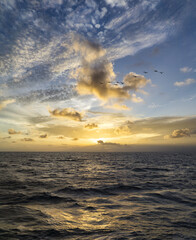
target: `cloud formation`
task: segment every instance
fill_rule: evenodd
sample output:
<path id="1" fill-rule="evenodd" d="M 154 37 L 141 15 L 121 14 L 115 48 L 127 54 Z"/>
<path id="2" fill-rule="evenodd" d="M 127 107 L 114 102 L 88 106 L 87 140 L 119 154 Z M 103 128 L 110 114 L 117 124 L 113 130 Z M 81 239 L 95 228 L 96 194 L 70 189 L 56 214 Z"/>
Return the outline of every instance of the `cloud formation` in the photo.
<path id="1" fill-rule="evenodd" d="M 61 110 L 57 109 L 51 110 L 49 110 L 50 114 L 55 117 L 61 117 L 69 119 L 76 121 L 82 121 L 83 113 L 77 111 L 72 108 L 65 108 Z"/>
<path id="2" fill-rule="evenodd" d="M 30 142 L 35 141 L 31 138 L 23 138 L 25 139 L 21 139 L 21 141 Z"/>
<path id="3" fill-rule="evenodd" d="M 38 137 L 40 138 L 47 138 L 48 137 L 47 134 L 43 134 Z"/>
<path id="4" fill-rule="evenodd" d="M 189 85 L 195 83 L 196 81 L 195 79 L 187 78 L 189 79 L 187 79 L 184 81 L 178 82 L 178 81 L 174 83 L 174 85 L 179 87 Z"/>
<path id="5" fill-rule="evenodd" d="M 63 136 L 59 136 L 56 138 L 60 139 L 64 139 L 66 137 Z"/>
<path id="6" fill-rule="evenodd" d="M 111 105 L 107 105 L 103 107 L 113 109 L 122 110 L 130 110 L 132 109 L 128 107 L 124 104 L 115 103 Z"/>
<path id="7" fill-rule="evenodd" d="M 192 71 L 192 68 L 188 67 L 182 67 L 184 68 L 180 68 L 180 71 L 184 73 L 187 73 Z"/>
<path id="8" fill-rule="evenodd" d="M 126 7 L 127 5 L 127 1 L 125 0 L 119 0 L 121 1 L 117 0 L 105 0 L 107 4 L 111 5 L 111 7 Z"/>
<path id="9" fill-rule="evenodd" d="M 173 131 L 171 135 L 167 135 L 164 137 L 165 139 L 172 138 L 177 138 L 190 137 L 190 130 L 187 128 L 183 128 L 185 129 L 177 129 Z"/>
<path id="10" fill-rule="evenodd" d="M 105 142 L 101 140 L 98 140 L 97 143 L 101 145 L 112 145 L 119 146 L 121 144 L 110 142 Z"/>
<path id="11" fill-rule="evenodd" d="M 106 52 L 100 45 L 81 39 L 76 39 L 73 45 L 73 50 L 78 53 L 79 52 L 82 58 L 81 67 L 76 70 L 71 76 L 78 80 L 76 88 L 77 92 L 82 95 L 93 95 L 102 100 L 106 102 L 110 99 L 114 98 L 119 100 L 132 99 L 129 90 L 136 91 L 152 81 L 146 79 L 143 75 L 139 75 L 135 73 L 131 72 L 124 77 L 123 82 L 119 83 L 115 82 L 115 78 L 116 76 L 113 70 L 113 66 L 111 62 L 109 62 L 106 56 Z M 137 98 L 133 98 L 133 100 Z"/>
<path id="12" fill-rule="evenodd" d="M 129 121 L 126 121 L 125 123 L 120 126 L 115 128 L 114 131 L 115 134 L 118 135 L 130 135 L 131 133 L 131 129 L 133 126 L 133 122 Z"/>
<path id="13" fill-rule="evenodd" d="M 74 92 L 73 85 L 64 84 L 62 85 L 53 85 L 48 88 L 44 89 L 33 90 L 23 94 L 16 97 L 16 101 L 17 101 L 24 104 L 28 104 L 34 102 L 50 102 L 67 100 L 77 96 L 77 94 L 75 90 Z"/>
<path id="14" fill-rule="evenodd" d="M 97 59 L 102 57 L 106 54 L 106 50 L 101 47 L 98 43 L 93 42 L 83 39 L 78 38 L 80 37 L 75 37 L 74 42 L 72 47 L 75 52 L 79 52 L 81 55 L 81 56 L 85 62 L 89 62 L 97 60 Z"/>
<path id="15" fill-rule="evenodd" d="M 94 123 L 90 123 L 86 125 L 85 124 L 85 128 L 90 129 L 98 128 L 98 125 Z"/>
<path id="16" fill-rule="evenodd" d="M 21 134 L 21 132 L 19 131 L 17 131 L 13 129 L 8 129 L 8 134 L 12 135 L 17 134 Z"/>
<path id="17" fill-rule="evenodd" d="M 128 90 L 132 90 L 136 91 L 141 88 L 145 87 L 147 83 L 151 83 L 151 80 L 148 79 L 148 80 L 142 75 L 137 74 L 133 72 L 131 72 L 125 76 L 123 80 L 123 81 L 125 85 Z"/>
<path id="18" fill-rule="evenodd" d="M 1 101 L 0 104 L 0 110 L 1 110 L 7 106 L 7 105 L 15 102 L 15 99 L 9 99 L 7 100 Z"/>
<path id="19" fill-rule="evenodd" d="M 72 141 L 77 141 L 79 139 L 77 138 L 73 138 Z"/>
<path id="20" fill-rule="evenodd" d="M 141 97 L 137 97 L 135 93 L 133 94 L 132 94 L 131 98 L 133 102 L 138 103 L 143 102 L 143 99 Z"/>

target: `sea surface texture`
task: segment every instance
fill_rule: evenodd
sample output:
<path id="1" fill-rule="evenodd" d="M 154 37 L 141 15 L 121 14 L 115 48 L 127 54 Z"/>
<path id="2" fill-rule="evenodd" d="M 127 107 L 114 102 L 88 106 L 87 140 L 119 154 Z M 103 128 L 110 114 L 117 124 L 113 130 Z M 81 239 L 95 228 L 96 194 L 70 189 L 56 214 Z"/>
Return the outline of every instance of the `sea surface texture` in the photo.
<path id="1" fill-rule="evenodd" d="M 23 240 L 46 239 L 79 239 L 117 239 L 121 240 L 130 239 L 138 240 L 146 239 L 150 240 L 185 239 L 196 240 L 196 160 L 194 154 L 172 153 L 0 153 L 0 239 L 6 240 L 19 239 Z"/>

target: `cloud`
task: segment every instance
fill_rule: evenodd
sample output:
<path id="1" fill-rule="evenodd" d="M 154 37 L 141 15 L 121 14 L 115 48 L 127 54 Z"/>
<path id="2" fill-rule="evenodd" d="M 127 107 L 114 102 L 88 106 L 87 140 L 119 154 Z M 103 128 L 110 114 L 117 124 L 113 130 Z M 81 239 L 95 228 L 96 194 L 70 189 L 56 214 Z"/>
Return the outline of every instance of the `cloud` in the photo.
<path id="1" fill-rule="evenodd" d="M 119 0 L 121 1 L 117 0 L 105 0 L 107 4 L 111 5 L 111 7 L 126 7 L 127 5 L 127 1 L 125 0 Z"/>
<path id="2" fill-rule="evenodd" d="M 174 85 L 179 87 L 189 85 L 195 83 L 196 81 L 195 79 L 187 78 L 189 79 L 187 79 L 183 82 L 184 81 L 178 82 L 178 81 L 174 83 Z"/>
<path id="3" fill-rule="evenodd" d="M 21 134 L 21 132 L 20 131 L 16 131 L 13 129 L 8 129 L 8 134 L 12 135 L 17 134 Z"/>
<path id="4" fill-rule="evenodd" d="M 125 76 L 123 81 L 126 87 L 130 90 L 138 91 L 137 90 L 144 87 L 147 83 L 151 83 L 151 80 L 149 79 L 147 79 L 142 75 L 137 74 L 133 72 L 131 72 Z"/>
<path id="5" fill-rule="evenodd" d="M 90 123 L 86 125 L 85 124 L 85 128 L 91 129 L 98 128 L 98 125 L 94 123 Z"/>
<path id="6" fill-rule="evenodd" d="M 42 89 L 32 90 L 27 93 L 24 93 L 22 96 L 21 94 L 16 97 L 16 100 L 21 103 L 26 104 L 28 104 L 34 102 L 50 102 L 67 100 L 77 96 L 77 94 L 73 87 L 73 85 L 64 84 L 62 85 L 53 85 L 48 88 L 44 89 Z"/>
<path id="7" fill-rule="evenodd" d="M 74 42 L 72 47 L 75 52 L 79 52 L 80 53 L 82 58 L 83 58 L 85 62 L 89 62 L 94 61 L 99 58 L 103 57 L 106 53 L 106 50 L 101 47 L 98 43 L 93 42 L 83 39 L 78 38 L 80 37 L 75 37 Z"/>
<path id="8" fill-rule="evenodd" d="M 63 136 L 59 136 L 56 138 L 60 139 L 64 139 L 66 137 Z"/>
<path id="9" fill-rule="evenodd" d="M 122 110 L 130 110 L 132 109 L 123 104 L 115 103 L 112 105 L 107 105 L 103 107 L 113 109 Z"/>
<path id="10" fill-rule="evenodd" d="M 47 138 L 48 137 L 47 134 L 43 134 L 38 137 L 40 138 Z"/>
<path id="11" fill-rule="evenodd" d="M 98 140 L 97 143 L 103 145 L 111 145 L 120 146 L 121 144 L 109 142 L 105 142 L 101 140 Z"/>
<path id="12" fill-rule="evenodd" d="M 187 73 L 192 71 L 192 68 L 188 67 L 182 67 L 184 68 L 180 68 L 180 71 L 184 73 Z"/>
<path id="13" fill-rule="evenodd" d="M 167 135 L 163 137 L 166 139 L 171 138 L 177 138 L 190 137 L 190 129 L 186 128 L 182 129 L 177 129 L 173 131 L 171 135 Z"/>
<path id="14" fill-rule="evenodd" d="M 78 40 L 78 38 L 73 45 L 73 50 L 80 53 L 82 58 L 81 65 L 82 66 L 72 73 L 72 77 L 76 78 L 78 81 L 76 87 L 77 92 L 82 95 L 93 95 L 102 100 L 106 102 L 110 99 L 114 98 L 120 100 L 131 99 L 129 90 L 136 91 L 152 81 L 146 79 L 144 76 L 131 72 L 125 76 L 123 81 L 124 85 L 114 82 L 116 76 L 113 70 L 113 66 L 111 62 L 109 62 L 106 56 L 106 51 L 102 47 L 95 43 L 90 42 L 82 39 Z"/>
<path id="15" fill-rule="evenodd" d="M 82 121 L 83 113 L 77 111 L 72 108 L 65 108 L 61 110 L 57 109 L 53 110 L 54 111 L 49 110 L 50 114 L 55 117 L 61 117 L 69 119 L 76 121 Z"/>
<path id="16" fill-rule="evenodd" d="M 21 141 L 31 142 L 34 141 L 32 138 L 23 138 L 25 139 L 21 139 Z"/>
<path id="17" fill-rule="evenodd" d="M 73 138 L 72 141 L 76 141 L 80 139 L 77 138 Z"/>
<path id="18" fill-rule="evenodd" d="M 120 126 L 115 128 L 114 131 L 115 134 L 118 135 L 130 135 L 131 133 L 131 129 L 133 126 L 133 122 L 129 121 L 126 121 L 125 123 Z"/>
<path id="19" fill-rule="evenodd" d="M 154 117 L 135 120 L 130 121 L 126 121 L 118 126 L 114 128 L 114 134 L 118 135 L 119 136 L 126 136 L 143 133 L 144 134 L 158 134 L 161 136 L 165 136 L 173 132 L 173 129 L 186 129 L 186 128 L 190 129 L 191 134 L 193 130 L 194 131 L 196 124 L 196 118 L 195 116 L 189 117 L 178 117 L 172 116 L 174 117 Z"/>
<path id="20" fill-rule="evenodd" d="M 10 139 L 12 137 L 10 136 L 1 138 L 2 139 Z"/>
<path id="21" fill-rule="evenodd" d="M 132 97 L 131 98 L 133 102 L 138 103 L 143 102 L 143 99 L 141 97 L 137 97 L 136 94 L 132 94 Z"/>
<path id="22" fill-rule="evenodd" d="M 1 101 L 0 104 L 0 110 L 1 110 L 7 106 L 7 105 L 15 102 L 15 99 L 9 99 L 7 100 Z"/>

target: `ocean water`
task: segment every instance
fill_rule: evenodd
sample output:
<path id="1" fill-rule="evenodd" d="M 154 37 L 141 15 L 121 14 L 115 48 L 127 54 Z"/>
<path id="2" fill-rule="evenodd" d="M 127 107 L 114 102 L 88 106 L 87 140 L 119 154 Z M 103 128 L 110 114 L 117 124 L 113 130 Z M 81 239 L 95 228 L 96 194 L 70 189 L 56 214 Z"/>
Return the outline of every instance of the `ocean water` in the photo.
<path id="1" fill-rule="evenodd" d="M 23 240 L 46 239 L 100 239 L 132 239 L 136 240 L 145 239 L 177 239 L 196 239 L 196 158 L 194 154 L 172 153 L 0 153 L 0 239 L 19 239 Z"/>

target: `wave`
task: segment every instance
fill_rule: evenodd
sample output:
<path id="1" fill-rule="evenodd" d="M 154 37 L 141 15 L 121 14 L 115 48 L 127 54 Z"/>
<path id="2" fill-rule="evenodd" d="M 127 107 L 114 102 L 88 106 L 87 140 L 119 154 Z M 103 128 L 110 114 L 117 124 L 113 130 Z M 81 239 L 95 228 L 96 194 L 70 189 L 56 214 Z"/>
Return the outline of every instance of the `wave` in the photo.
<path id="1" fill-rule="evenodd" d="M 19 240 L 27 239 L 31 240 L 33 239 L 37 240 L 50 239 L 63 239 L 66 237 L 71 237 L 78 236 L 82 237 L 80 239 L 86 236 L 96 235 L 100 236 L 101 235 L 112 233 L 114 232 L 114 231 L 107 229 L 99 230 L 95 230 L 89 231 L 78 228 L 71 229 L 67 230 L 58 230 L 53 228 L 51 229 L 42 230 L 26 231 L 21 231 L 17 229 L 15 229 L 11 231 L 7 231 L 3 229 L 0 229 L 0 238 L 3 239 L 21 239 Z"/>
<path id="2" fill-rule="evenodd" d="M 119 192 L 134 191 L 138 191 L 143 190 L 140 187 L 128 185 L 112 185 L 112 186 L 100 188 L 82 188 L 66 187 L 58 190 L 57 193 L 61 193 L 76 194 L 95 194 L 110 195 L 114 195 L 118 193 Z"/>
<path id="3" fill-rule="evenodd" d="M 9 205 L 16 204 L 23 204 L 28 203 L 26 204 L 36 203 L 36 202 L 40 204 L 42 203 L 47 204 L 53 203 L 56 204 L 63 202 L 63 203 L 70 202 L 74 202 L 76 201 L 71 198 L 67 197 L 62 197 L 50 194 L 51 193 L 38 193 L 31 196 L 27 196 L 23 194 L 19 194 L 5 195 L 3 201 L 0 198 L 0 202 L 3 206 L 3 204 Z"/>

